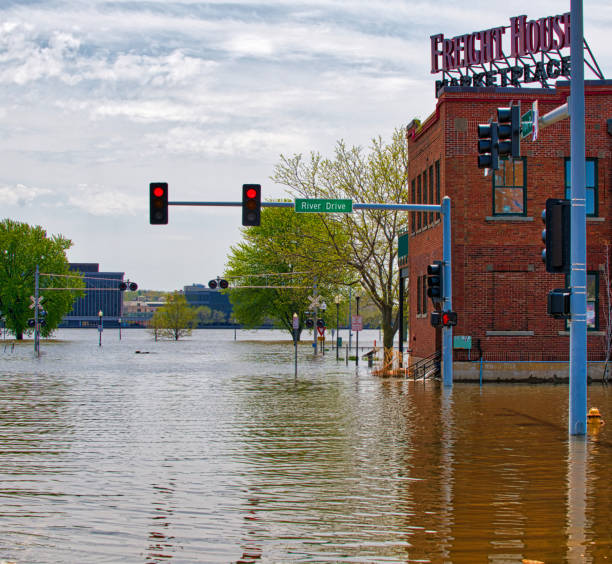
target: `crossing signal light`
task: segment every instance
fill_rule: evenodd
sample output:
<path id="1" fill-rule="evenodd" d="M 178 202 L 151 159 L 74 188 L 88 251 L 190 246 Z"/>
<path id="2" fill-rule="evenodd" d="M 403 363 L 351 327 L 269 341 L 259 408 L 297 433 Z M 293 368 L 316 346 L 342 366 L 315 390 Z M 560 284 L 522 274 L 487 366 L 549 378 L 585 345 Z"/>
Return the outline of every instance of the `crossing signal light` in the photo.
<path id="1" fill-rule="evenodd" d="M 218 285 L 217 280 L 213 279 L 208 282 L 208 287 L 211 289 L 216 289 Z"/>
<path id="2" fill-rule="evenodd" d="M 542 239 L 546 246 L 542 254 L 542 258 L 545 263 L 547 272 L 556 273 L 570 273 L 571 259 L 570 255 L 571 249 L 570 227 L 571 223 L 571 200 L 550 198 L 546 200 L 546 209 L 543 211 L 542 218 L 545 224 L 545 228 L 542 232 Z"/>
<path id="3" fill-rule="evenodd" d="M 261 219 L 261 185 L 257 184 L 243 184 L 242 201 L 242 226 L 259 226 Z"/>
<path id="4" fill-rule="evenodd" d="M 441 324 L 446 327 L 455 326 L 457 325 L 457 313 L 453 311 L 444 311 L 441 315 Z"/>
<path id="5" fill-rule="evenodd" d="M 150 224 L 159 225 L 168 224 L 168 183 L 150 183 Z"/>
<path id="6" fill-rule="evenodd" d="M 312 329 L 314 326 L 314 320 L 310 318 L 308 318 L 307 320 L 306 318 L 305 324 L 308 329 Z"/>
<path id="7" fill-rule="evenodd" d="M 129 279 L 126 283 L 125 281 L 120 282 L 119 286 L 119 290 L 121 291 L 125 291 L 129 288 L 130 291 L 135 291 L 139 288 L 138 287 L 137 283 L 133 282 L 130 282 Z"/>
<path id="8" fill-rule="evenodd" d="M 497 170 L 498 168 L 498 124 L 494 122 L 489 124 L 480 124 L 477 126 L 478 140 L 478 168 L 487 168 Z"/>
<path id="9" fill-rule="evenodd" d="M 229 285 L 228 281 L 224 279 L 220 279 L 219 282 L 219 288 L 222 289 L 226 289 L 230 286 Z"/>
<path id="10" fill-rule="evenodd" d="M 511 156 L 514 158 L 520 158 L 520 138 L 521 126 L 520 105 L 514 105 L 510 107 L 497 108 L 498 126 L 498 156 Z"/>
<path id="11" fill-rule="evenodd" d="M 433 264 L 428 265 L 427 270 L 428 277 L 427 280 L 427 294 L 434 304 L 440 303 L 444 300 L 443 285 L 443 261 L 434 261 Z"/>
<path id="12" fill-rule="evenodd" d="M 317 319 L 317 320 L 316 324 L 318 328 L 321 328 L 325 327 L 325 323 L 323 319 Z"/>

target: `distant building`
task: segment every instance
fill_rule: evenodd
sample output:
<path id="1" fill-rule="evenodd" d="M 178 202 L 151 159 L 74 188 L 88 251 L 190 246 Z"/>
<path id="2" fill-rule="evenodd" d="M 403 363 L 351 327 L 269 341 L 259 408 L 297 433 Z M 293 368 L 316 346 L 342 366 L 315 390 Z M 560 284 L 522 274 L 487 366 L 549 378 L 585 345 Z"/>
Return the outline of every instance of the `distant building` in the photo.
<path id="1" fill-rule="evenodd" d="M 125 272 L 99 272 L 99 263 L 70 263 L 69 267 L 71 271 L 81 273 L 85 282 L 85 296 L 74 301 L 73 310 L 64 317 L 61 327 L 95 327 L 99 322 L 99 312 L 103 312 L 103 321 L 106 326 L 117 326 L 122 313 L 123 303 L 123 292 L 119 290 L 119 285 L 123 280 Z"/>
<path id="2" fill-rule="evenodd" d="M 229 296 L 225 293 L 220 292 L 218 289 L 211 289 L 202 284 L 192 284 L 183 288 L 183 292 L 189 305 L 196 308 L 204 306 L 208 307 L 214 311 L 219 311 L 224 314 L 226 321 L 229 321 L 233 312 L 232 306 L 229 300 Z"/>

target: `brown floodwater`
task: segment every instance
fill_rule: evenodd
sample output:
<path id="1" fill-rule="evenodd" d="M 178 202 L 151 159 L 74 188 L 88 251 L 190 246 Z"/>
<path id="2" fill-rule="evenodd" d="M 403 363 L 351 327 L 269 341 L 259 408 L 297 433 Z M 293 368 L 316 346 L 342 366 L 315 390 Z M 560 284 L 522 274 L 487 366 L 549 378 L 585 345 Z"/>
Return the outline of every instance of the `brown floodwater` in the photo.
<path id="1" fill-rule="evenodd" d="M 567 429 L 568 385 L 459 384 L 446 391 L 437 383 L 374 378 L 365 367 L 337 362 L 333 351 L 314 359 L 309 342 L 300 344 L 298 378 L 294 378 L 293 349 L 281 332 L 242 332 L 200 331 L 181 342 L 156 342 L 144 331 L 105 331 L 101 348 L 96 330 L 59 331 L 56 341 L 42 344 L 43 355 L 36 360 L 29 345 L 4 346 L 0 340 L 0 558 L 20 563 L 368 562 L 521 563 L 524 558 L 551 563 L 612 561 L 612 391 L 599 383 L 588 387 L 588 405 L 598 407 L 608 422 L 597 435 L 569 439 Z M 371 341 L 364 333 L 359 343 Z"/>

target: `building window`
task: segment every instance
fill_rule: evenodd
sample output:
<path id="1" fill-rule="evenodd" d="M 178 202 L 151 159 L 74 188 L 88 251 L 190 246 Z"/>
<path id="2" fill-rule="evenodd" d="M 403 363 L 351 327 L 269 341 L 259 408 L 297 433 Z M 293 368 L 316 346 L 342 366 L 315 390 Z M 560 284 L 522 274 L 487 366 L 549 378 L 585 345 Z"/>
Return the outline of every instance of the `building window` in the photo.
<path id="1" fill-rule="evenodd" d="M 526 162 L 524 157 L 519 159 L 499 159 L 499 169 L 493 173 L 493 215 L 526 215 Z"/>
<path id="2" fill-rule="evenodd" d="M 587 216 L 598 216 L 598 166 L 597 159 L 593 158 L 587 158 L 585 163 L 586 167 L 586 210 Z M 568 158 L 565 159 L 565 199 L 571 199 L 571 160 Z"/>
<path id="3" fill-rule="evenodd" d="M 421 177 L 420 174 L 417 178 L 417 203 L 420 204 L 422 203 L 422 192 Z M 417 212 L 417 229 L 421 230 L 422 222 L 422 212 Z"/>
<path id="4" fill-rule="evenodd" d="M 411 182 L 411 200 L 414 205 L 416 202 L 416 190 L 415 185 L 416 183 L 414 179 Z M 416 212 L 412 211 L 414 212 L 411 212 L 411 231 L 413 235 L 416 231 Z"/>
<path id="5" fill-rule="evenodd" d="M 435 162 L 435 183 L 436 197 L 435 201 L 438 206 L 441 202 L 441 189 L 440 184 L 441 186 L 440 173 L 440 162 L 439 160 Z M 436 220 L 440 220 L 440 213 L 436 213 Z"/>
<path id="6" fill-rule="evenodd" d="M 422 299 L 422 312 L 425 316 L 427 313 L 427 282 L 428 276 L 423 274 L 422 279 L 422 293 L 421 291 Z"/>
<path id="7" fill-rule="evenodd" d="M 420 275 L 417 279 L 417 315 L 419 315 L 422 313 L 421 308 L 422 299 L 421 295 L 422 287 L 421 277 Z"/>
<path id="8" fill-rule="evenodd" d="M 427 170 L 426 168 L 422 175 L 423 180 L 422 181 L 423 187 L 422 185 L 423 204 L 428 204 L 427 177 Z M 425 228 L 428 224 L 428 213 L 423 211 L 423 225 Z"/>
<path id="9" fill-rule="evenodd" d="M 429 167 L 429 200 L 430 204 L 435 204 L 434 194 L 434 190 L 433 165 Z M 434 222 L 434 213 L 430 211 L 429 216 L 429 222 L 432 223 Z"/>

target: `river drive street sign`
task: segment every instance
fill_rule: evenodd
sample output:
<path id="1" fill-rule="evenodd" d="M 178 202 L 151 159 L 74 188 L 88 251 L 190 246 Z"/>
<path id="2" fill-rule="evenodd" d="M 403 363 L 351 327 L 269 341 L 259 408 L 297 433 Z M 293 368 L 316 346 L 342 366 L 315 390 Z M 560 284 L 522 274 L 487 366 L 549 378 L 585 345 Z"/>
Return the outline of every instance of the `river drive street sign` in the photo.
<path id="1" fill-rule="evenodd" d="M 295 199 L 295 212 L 308 213 L 352 213 L 352 199 Z"/>

